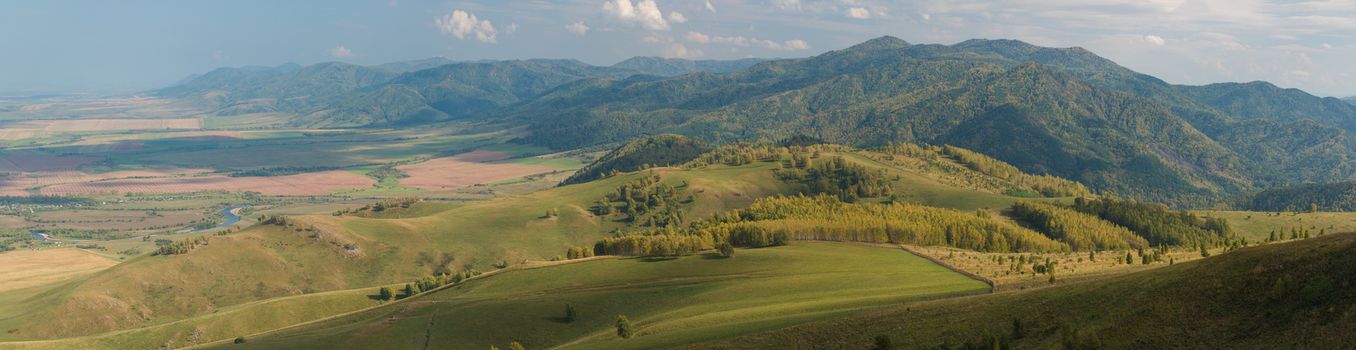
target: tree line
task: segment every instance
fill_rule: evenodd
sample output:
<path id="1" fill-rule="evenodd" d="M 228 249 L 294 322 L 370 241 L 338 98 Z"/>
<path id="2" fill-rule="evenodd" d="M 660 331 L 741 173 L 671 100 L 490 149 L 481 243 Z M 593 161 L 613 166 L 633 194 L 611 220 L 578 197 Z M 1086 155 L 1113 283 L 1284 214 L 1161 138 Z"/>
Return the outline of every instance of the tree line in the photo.
<path id="1" fill-rule="evenodd" d="M 198 236 L 196 237 L 186 238 L 182 240 L 169 242 L 162 245 L 160 241 L 156 241 L 158 246 L 155 255 L 170 255 L 185 254 L 200 246 L 208 245 L 209 241 L 209 236 Z"/>
<path id="2" fill-rule="evenodd" d="M 1069 245 L 1072 249 L 1081 251 L 1094 250 L 1117 250 L 1149 247 L 1149 242 L 1128 229 L 1078 211 L 1048 203 L 1032 201 L 1018 201 L 1011 206 L 1010 211 L 1013 217 L 1027 223 L 1054 238 Z"/>
<path id="3" fill-rule="evenodd" d="M 1225 218 L 1203 218 L 1185 211 L 1174 211 L 1162 205 L 1150 203 L 1144 203 L 1107 197 L 1093 199 L 1076 198 L 1072 207 L 1074 210 L 1093 215 L 1105 220 L 1127 228 L 1143 237 L 1152 245 L 1188 246 L 1197 245 L 1217 246 L 1237 238 Z"/>

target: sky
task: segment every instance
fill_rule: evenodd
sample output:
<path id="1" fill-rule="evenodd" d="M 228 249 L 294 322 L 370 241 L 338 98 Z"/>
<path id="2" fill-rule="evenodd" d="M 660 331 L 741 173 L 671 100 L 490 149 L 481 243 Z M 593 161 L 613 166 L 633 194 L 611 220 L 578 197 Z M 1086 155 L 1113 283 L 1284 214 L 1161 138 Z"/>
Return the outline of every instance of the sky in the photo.
<path id="1" fill-rule="evenodd" d="M 568 58 L 605 66 L 633 56 L 656 56 L 701 59 L 730 59 L 750 57 L 807 57 L 888 34 L 913 43 L 951 44 L 973 38 L 1014 39 L 1049 47 L 1083 47 L 1127 67 L 1180 85 L 1263 80 L 1325 96 L 1356 96 L 1356 0 L 1290 1 L 1262 0 L 931 0 L 909 1 L 865 0 L 582 0 L 458 1 L 358 0 L 300 1 L 272 0 L 112 1 L 6 0 L 0 3 L 0 95 L 59 92 L 134 92 L 169 85 L 186 77 L 224 66 L 307 64 L 330 61 L 371 64 L 442 56 L 458 60 L 546 58 Z"/>

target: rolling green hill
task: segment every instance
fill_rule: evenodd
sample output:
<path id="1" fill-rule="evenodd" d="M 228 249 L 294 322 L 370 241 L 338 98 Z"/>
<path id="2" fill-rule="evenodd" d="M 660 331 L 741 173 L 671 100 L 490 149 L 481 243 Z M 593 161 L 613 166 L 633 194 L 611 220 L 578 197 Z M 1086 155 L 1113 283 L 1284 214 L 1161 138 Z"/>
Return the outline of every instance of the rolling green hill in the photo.
<path id="1" fill-rule="evenodd" d="M 622 174 L 528 194 L 456 205 L 428 204 L 433 210 L 414 209 L 396 216 L 319 215 L 290 217 L 225 236 L 215 236 L 185 254 L 140 257 L 89 277 L 19 296 L 24 302 L 0 305 L 0 340 L 9 341 L 92 335 L 110 331 L 148 327 L 216 313 L 263 300 L 405 282 L 433 274 L 518 265 L 525 260 L 545 260 L 564 255 L 569 248 L 591 245 L 615 231 L 642 228 L 645 220 L 629 220 L 621 214 L 599 216 L 593 205 L 637 179 L 659 177 L 658 183 L 678 191 L 672 208 L 690 221 L 745 207 L 760 198 L 804 191 L 797 184 L 777 179 L 781 161 L 761 161 L 731 166 L 718 160 L 758 149 L 750 146 L 712 151 L 711 163 Z M 883 171 L 899 201 L 971 211 L 986 208 L 1003 208 L 1022 198 L 1004 195 L 1014 188 L 1033 194 L 1029 187 L 974 170 L 936 150 L 918 149 L 893 153 L 853 150 L 835 146 L 818 146 L 821 160 L 839 156 L 867 168 Z M 276 321 L 302 320 L 314 314 L 299 314 Z M 181 332 L 183 344 L 191 332 Z"/>
<path id="2" fill-rule="evenodd" d="M 709 151 L 711 147 L 701 142 L 680 135 L 658 135 L 640 138 L 628 142 L 610 152 L 591 164 L 581 169 L 562 182 L 562 184 L 573 184 L 586 182 L 616 172 L 631 172 L 648 167 L 665 167 L 685 163 Z"/>
<path id="3" fill-rule="evenodd" d="M 482 349 L 517 341 L 530 348 L 630 349 L 679 345 L 709 339 L 714 339 L 872 309 L 891 304 L 948 296 L 988 292 L 988 286 L 896 248 L 833 243 L 800 243 L 790 246 L 738 251 L 735 257 L 690 256 L 671 260 L 611 259 L 504 273 L 425 295 L 398 304 L 312 325 L 249 337 L 244 345 L 222 344 L 221 348 L 270 348 L 321 349 L 339 346 L 375 349 L 423 347 L 449 349 Z M 636 336 L 630 339 L 617 338 L 613 325 L 618 315 L 625 315 L 635 324 Z M 575 307 L 578 317 L 572 322 L 563 321 L 565 304 Z"/>
<path id="4" fill-rule="evenodd" d="M 943 300 L 897 307 L 828 321 L 816 322 L 722 341 L 685 347 L 695 349 L 760 349 L 771 348 L 870 349 L 876 336 L 885 335 L 899 348 L 965 348 L 994 348 L 995 339 L 1006 348 L 1216 348 L 1247 349 L 1304 348 L 1338 349 L 1356 347 L 1356 339 L 1351 338 L 1356 307 L 1356 289 L 1351 288 L 1356 272 L 1356 234 L 1345 234 L 1245 248 L 1220 256 L 1122 276 L 1085 281 L 1056 287 Z M 1014 323 L 1021 323 L 1021 332 L 1014 332 Z"/>

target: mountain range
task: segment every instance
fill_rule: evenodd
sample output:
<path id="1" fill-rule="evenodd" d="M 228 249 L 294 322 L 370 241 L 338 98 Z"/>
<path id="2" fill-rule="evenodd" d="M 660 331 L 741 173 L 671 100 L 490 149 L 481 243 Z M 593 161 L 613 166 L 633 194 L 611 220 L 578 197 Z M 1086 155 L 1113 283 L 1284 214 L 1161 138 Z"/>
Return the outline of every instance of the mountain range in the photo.
<path id="1" fill-rule="evenodd" d="M 561 150 L 621 142 L 647 134 L 676 133 L 713 143 L 780 139 L 803 134 L 836 143 L 865 147 L 899 143 L 952 144 L 983 152 L 1028 172 L 1053 174 L 1083 182 L 1094 189 L 1184 207 L 1210 206 L 1251 191 L 1280 185 L 1348 180 L 1356 174 L 1356 139 L 1356 105 L 1262 82 L 1213 84 L 1201 86 L 1175 85 L 1128 69 L 1081 48 L 1044 48 L 1013 40 L 971 40 L 952 45 L 917 45 L 889 36 L 807 58 L 765 60 L 697 61 L 638 57 L 605 68 L 568 60 L 546 60 L 406 63 L 371 67 L 334 63 L 266 68 L 223 68 L 155 92 L 159 96 L 185 99 L 212 107 L 222 114 L 272 111 L 294 113 L 293 126 L 409 126 L 449 120 L 487 121 L 525 127 L 532 133 L 520 141 Z"/>

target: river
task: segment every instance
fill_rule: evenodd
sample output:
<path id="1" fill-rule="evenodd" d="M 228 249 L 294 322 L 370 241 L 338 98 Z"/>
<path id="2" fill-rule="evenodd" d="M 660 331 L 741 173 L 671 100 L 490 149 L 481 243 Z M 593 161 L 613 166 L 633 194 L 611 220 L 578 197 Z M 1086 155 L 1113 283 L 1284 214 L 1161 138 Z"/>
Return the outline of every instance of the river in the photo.
<path id="1" fill-rule="evenodd" d="M 215 230 L 229 227 L 240 221 L 241 217 L 237 213 L 238 210 L 249 207 L 243 205 L 241 206 L 229 207 L 217 212 L 217 214 L 225 218 L 225 221 L 221 224 L 208 230 Z"/>

